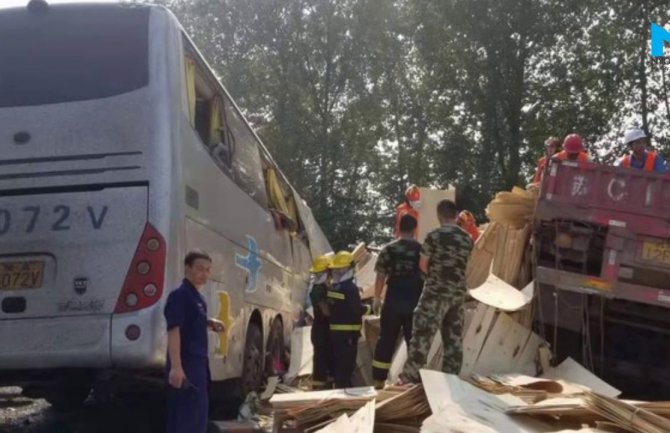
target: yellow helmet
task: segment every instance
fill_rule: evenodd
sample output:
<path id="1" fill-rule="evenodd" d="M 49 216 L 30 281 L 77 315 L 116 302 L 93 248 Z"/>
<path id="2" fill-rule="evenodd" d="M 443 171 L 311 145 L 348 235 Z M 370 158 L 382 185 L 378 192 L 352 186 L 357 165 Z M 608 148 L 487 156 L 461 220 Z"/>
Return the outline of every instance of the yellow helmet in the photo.
<path id="1" fill-rule="evenodd" d="M 345 251 L 339 251 L 335 256 L 332 262 L 329 267 L 331 269 L 344 269 L 352 266 L 354 262 L 354 257 L 351 252 Z"/>
<path id="2" fill-rule="evenodd" d="M 310 270 L 311 273 L 321 273 L 327 271 L 332 261 L 331 257 L 324 255 L 318 257 L 313 260 L 311 269 Z"/>

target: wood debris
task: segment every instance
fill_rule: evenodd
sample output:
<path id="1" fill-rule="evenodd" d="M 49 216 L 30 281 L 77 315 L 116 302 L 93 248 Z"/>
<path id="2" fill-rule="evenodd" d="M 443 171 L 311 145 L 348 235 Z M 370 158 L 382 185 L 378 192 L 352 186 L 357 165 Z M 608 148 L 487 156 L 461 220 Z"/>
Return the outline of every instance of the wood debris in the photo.
<path id="1" fill-rule="evenodd" d="M 497 193 L 493 201 L 490 202 L 486 210 L 487 215 L 491 221 L 498 222 L 516 229 L 521 229 L 531 221 L 536 204 L 537 196 L 535 192 L 522 189 L 515 186 L 511 192 L 506 191 Z"/>
<path id="2" fill-rule="evenodd" d="M 395 392 L 396 395 L 383 401 L 378 403 L 376 407 L 376 420 L 379 422 L 401 422 L 406 425 L 414 425 L 418 428 L 426 417 L 431 414 L 429 405 L 422 385 L 416 385 L 408 389 L 400 388 L 387 388 L 385 392 Z"/>

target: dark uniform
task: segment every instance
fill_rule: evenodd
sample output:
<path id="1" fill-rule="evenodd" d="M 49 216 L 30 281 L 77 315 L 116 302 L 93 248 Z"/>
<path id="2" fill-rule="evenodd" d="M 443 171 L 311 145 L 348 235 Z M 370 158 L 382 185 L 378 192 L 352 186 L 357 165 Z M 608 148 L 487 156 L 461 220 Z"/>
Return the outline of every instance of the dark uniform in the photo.
<path id="1" fill-rule="evenodd" d="M 381 328 L 380 336 L 376 346 L 373 363 L 373 379 L 380 381 L 386 380 L 391 361 L 401 329 L 408 347 L 412 333 L 412 322 L 413 312 L 418 302 L 423 285 L 423 278 L 419 266 L 421 244 L 414 239 L 401 239 L 388 244 L 381 250 L 376 263 L 375 271 L 386 276 L 387 289 L 380 320 Z"/>
<path id="2" fill-rule="evenodd" d="M 179 326 L 181 342 L 181 359 L 186 378 L 181 389 L 174 388 L 168 384 L 167 399 L 167 433 L 203 433 L 207 432 L 208 416 L 208 388 L 209 378 L 208 355 L 207 322 L 208 318 L 206 303 L 198 291 L 186 278 L 180 287 L 170 293 L 164 312 L 167 323 L 168 331 Z M 169 375 L 171 364 L 168 356 L 167 371 Z"/>
<path id="3" fill-rule="evenodd" d="M 464 302 L 466 293 L 465 270 L 473 245 L 470 235 L 455 224 L 448 224 L 429 233 L 422 247 L 421 254 L 429 259 L 424 288 L 414 313 L 412 338 L 408 350 L 408 358 L 401 376 L 404 380 L 416 383 L 420 382 L 419 369 L 425 365 L 428 352 L 436 332 L 440 328 L 444 349 L 442 370 L 447 373 L 459 374 L 462 363 L 462 334 Z"/>
<path id="4" fill-rule="evenodd" d="M 362 316 L 366 311 L 366 307 L 362 305 L 359 290 L 352 278 L 334 284 L 328 292 L 330 315 L 330 327 L 333 352 L 333 375 L 336 388 L 352 387 L 351 380 L 356 364 L 358 342 L 362 325 Z"/>
<path id="5" fill-rule="evenodd" d="M 314 351 L 312 381 L 314 388 L 323 388 L 328 384 L 329 377 L 332 373 L 331 367 L 333 358 L 332 355 L 332 348 L 330 339 L 329 318 L 323 307 L 327 302 L 327 293 L 328 289 L 327 284 L 322 283 L 313 285 L 310 291 L 310 298 L 314 313 L 314 319 L 311 332 L 311 340 Z"/>

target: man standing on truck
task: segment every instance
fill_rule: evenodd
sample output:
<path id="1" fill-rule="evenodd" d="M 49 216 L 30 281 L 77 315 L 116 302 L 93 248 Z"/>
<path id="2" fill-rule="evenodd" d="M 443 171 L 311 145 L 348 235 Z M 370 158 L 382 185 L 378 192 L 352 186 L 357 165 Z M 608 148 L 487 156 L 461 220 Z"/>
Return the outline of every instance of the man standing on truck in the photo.
<path id="1" fill-rule="evenodd" d="M 551 135 L 544 143 L 545 151 L 543 156 L 538 159 L 534 177 L 532 184 L 538 184 L 541 182 L 542 178 L 552 156 L 553 156 L 557 153 L 560 146 L 560 139 Z"/>
<path id="2" fill-rule="evenodd" d="M 588 155 L 585 150 L 582 137 L 574 132 L 565 137 L 563 144 L 563 150 L 552 157 L 552 160 L 565 161 L 572 161 L 587 162 L 590 160 Z"/>
<path id="3" fill-rule="evenodd" d="M 185 258 L 185 278 L 180 286 L 169 295 L 164 312 L 167 323 L 168 335 L 168 363 L 167 421 L 166 425 L 168 433 L 203 433 L 207 432 L 208 414 L 208 389 L 209 377 L 207 328 L 217 332 L 223 332 L 225 328 L 223 322 L 207 317 L 207 306 L 200 292 L 207 283 L 211 273 L 212 259 L 206 254 L 198 251 L 188 252 Z"/>
<path id="4" fill-rule="evenodd" d="M 404 215 L 400 221 L 401 238 L 383 247 L 378 256 L 375 268 L 376 273 L 374 305 L 375 315 L 381 310 L 380 329 L 380 336 L 375 349 L 372 365 L 372 372 L 376 388 L 383 388 L 391 365 L 391 361 L 401 329 L 408 346 L 412 333 L 413 312 L 418 302 L 423 286 L 423 278 L 419 265 L 421 244 L 413 238 L 418 222 L 410 215 Z M 383 308 L 381 308 L 381 296 L 385 284 L 387 288 Z"/>
<path id="5" fill-rule="evenodd" d="M 647 172 L 665 173 L 668 171 L 666 163 L 662 157 L 656 153 L 647 149 L 648 141 L 649 137 L 640 128 L 633 128 L 626 131 L 624 137 L 624 143 L 631 151 L 631 155 L 626 155 L 615 164 L 619 167 L 641 169 Z"/>
<path id="6" fill-rule="evenodd" d="M 356 364 L 358 342 L 362 326 L 362 315 L 369 313 L 361 301 L 359 290 L 354 281 L 355 264 L 353 255 L 347 251 L 340 251 L 335 256 L 329 267 L 332 278 L 332 287 L 327 293 L 330 315 L 330 325 L 333 359 L 333 372 L 335 388 L 347 388 L 352 386 L 351 380 Z"/>
<path id="7" fill-rule="evenodd" d="M 317 390 L 327 389 L 329 383 L 329 378 L 332 374 L 331 367 L 333 363 L 331 339 L 330 340 L 329 317 L 330 313 L 327 303 L 328 281 L 328 269 L 331 264 L 331 258 L 325 255 L 322 255 L 314 260 L 310 271 L 312 275 L 311 285 L 309 294 L 312 305 L 314 318 L 311 331 L 311 340 L 314 352 L 312 380 L 312 389 Z"/>
<path id="8" fill-rule="evenodd" d="M 470 235 L 456 225 L 457 209 L 453 201 L 443 200 L 437 204 L 437 212 L 441 227 L 428 234 L 421 250 L 420 267 L 425 274 L 425 285 L 414 313 L 412 337 L 408 350 L 408 358 L 399 380 L 400 384 L 415 383 L 420 382 L 419 369 L 425 365 L 429 349 L 437 330 L 441 331 L 444 350 L 442 371 L 459 375 L 462 363 L 462 335 L 464 304 L 466 293 L 465 270 L 473 245 Z"/>

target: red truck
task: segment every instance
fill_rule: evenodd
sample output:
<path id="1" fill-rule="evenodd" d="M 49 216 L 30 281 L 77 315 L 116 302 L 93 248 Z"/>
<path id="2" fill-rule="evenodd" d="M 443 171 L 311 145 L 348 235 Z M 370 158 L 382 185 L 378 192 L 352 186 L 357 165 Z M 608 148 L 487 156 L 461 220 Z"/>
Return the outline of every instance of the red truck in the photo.
<path id="1" fill-rule="evenodd" d="M 552 346 L 558 359 L 571 356 L 632 398 L 670 399 L 670 176 L 584 162 L 552 162 L 542 182 L 534 219 L 531 245 L 538 299 L 535 322 Z"/>

